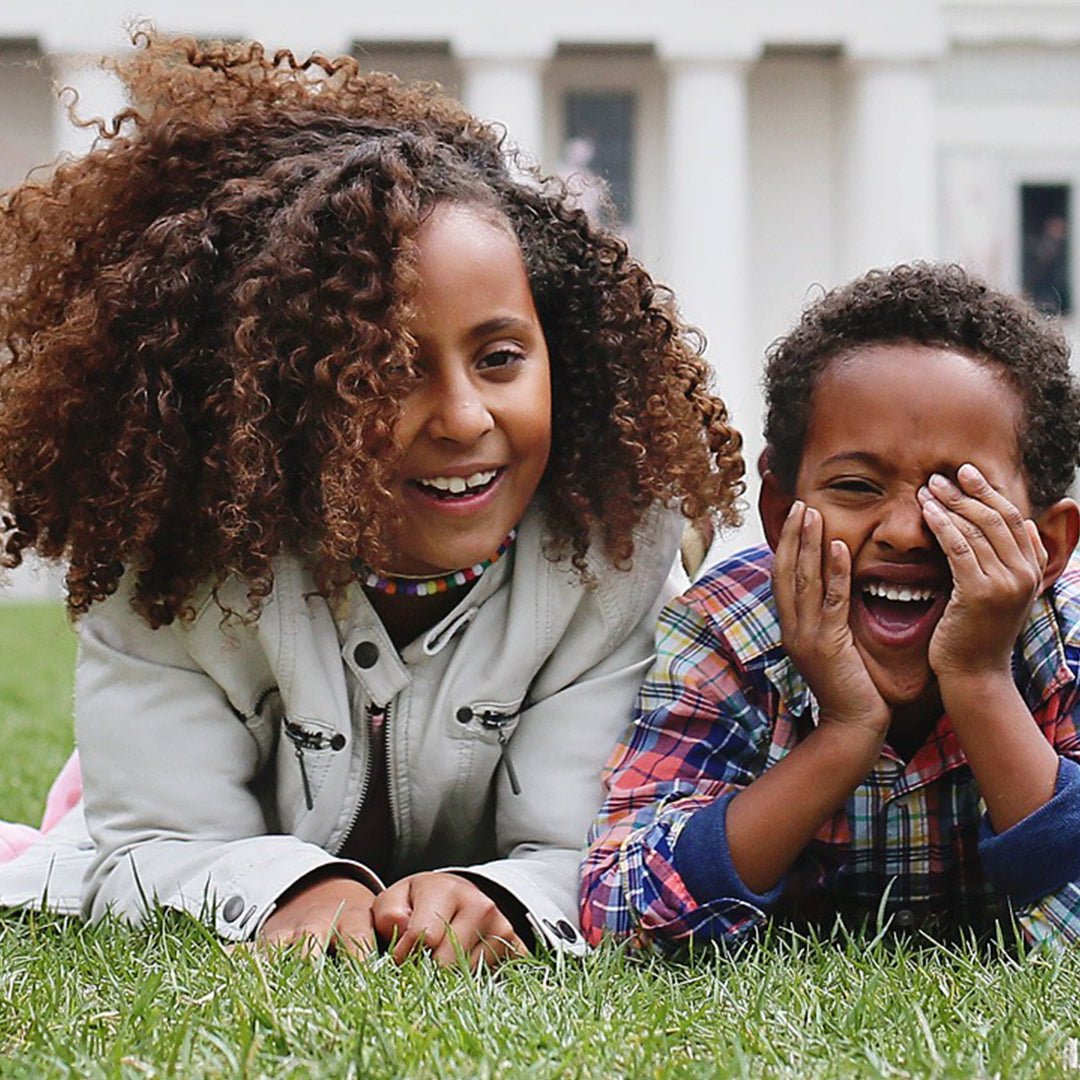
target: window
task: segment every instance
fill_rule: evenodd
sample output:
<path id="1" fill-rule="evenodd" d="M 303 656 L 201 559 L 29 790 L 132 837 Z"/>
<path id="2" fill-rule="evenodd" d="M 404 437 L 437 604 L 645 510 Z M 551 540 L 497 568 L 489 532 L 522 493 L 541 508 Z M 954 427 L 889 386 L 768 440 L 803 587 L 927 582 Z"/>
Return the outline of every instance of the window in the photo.
<path id="1" fill-rule="evenodd" d="M 599 213 L 602 188 L 606 186 L 620 224 L 630 224 L 634 221 L 633 178 L 635 112 L 635 94 L 631 91 L 596 91 L 574 90 L 564 94 L 564 142 L 558 171 L 570 179 L 571 190 L 576 191 L 582 206 Z"/>
<path id="2" fill-rule="evenodd" d="M 1061 315 L 1071 314 L 1070 215 L 1071 190 L 1068 184 L 1022 184 L 1020 188 L 1021 212 L 1021 280 L 1023 291 L 1042 310 L 1050 314 Z"/>

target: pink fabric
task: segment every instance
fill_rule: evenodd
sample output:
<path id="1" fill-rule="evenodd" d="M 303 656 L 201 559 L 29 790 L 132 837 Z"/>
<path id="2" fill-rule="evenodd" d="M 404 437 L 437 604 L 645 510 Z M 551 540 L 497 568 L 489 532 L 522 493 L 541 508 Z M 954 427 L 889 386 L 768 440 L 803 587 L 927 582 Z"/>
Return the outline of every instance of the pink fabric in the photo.
<path id="1" fill-rule="evenodd" d="M 52 784 L 48 795 L 40 829 L 22 824 L 0 821 L 0 862 L 6 862 L 16 857 L 29 847 L 39 836 L 48 832 L 78 803 L 82 795 L 82 782 L 77 752 L 73 752 Z"/>

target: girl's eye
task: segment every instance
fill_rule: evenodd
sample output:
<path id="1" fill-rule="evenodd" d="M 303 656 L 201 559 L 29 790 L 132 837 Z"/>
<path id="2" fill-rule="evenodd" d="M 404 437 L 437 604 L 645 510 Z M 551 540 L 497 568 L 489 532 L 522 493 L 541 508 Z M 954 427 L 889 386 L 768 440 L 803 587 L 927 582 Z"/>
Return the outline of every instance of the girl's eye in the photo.
<path id="1" fill-rule="evenodd" d="M 484 355 L 479 361 L 477 366 L 480 370 L 495 371 L 505 370 L 525 359 L 524 354 L 519 350 L 507 348 L 500 348 Z"/>

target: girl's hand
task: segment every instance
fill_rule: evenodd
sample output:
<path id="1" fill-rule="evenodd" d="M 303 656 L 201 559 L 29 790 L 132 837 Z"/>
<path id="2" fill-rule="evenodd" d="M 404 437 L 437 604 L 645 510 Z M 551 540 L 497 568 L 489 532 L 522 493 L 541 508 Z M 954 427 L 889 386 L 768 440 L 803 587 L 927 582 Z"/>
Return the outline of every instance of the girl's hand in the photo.
<path id="1" fill-rule="evenodd" d="M 1018 636 L 1041 589 L 1048 557 L 1036 526 L 986 480 L 977 468 L 967 463 L 958 470 L 957 485 L 935 472 L 918 494 L 925 519 L 947 558 L 953 581 L 951 597 L 929 643 L 929 662 L 940 681 L 955 677 L 999 675 L 1011 678 L 1011 654 Z"/>
<path id="2" fill-rule="evenodd" d="M 258 936 L 257 944 L 285 946 L 299 943 L 306 952 L 313 954 L 342 951 L 362 957 L 372 952 L 375 946 L 372 909 L 376 894 L 352 878 L 326 877 L 300 888 L 283 902 L 265 922 Z"/>
<path id="3" fill-rule="evenodd" d="M 847 546 L 840 540 L 831 541 L 827 555 L 823 553 L 823 522 L 820 512 L 796 500 L 784 524 L 776 550 L 773 574 L 773 589 L 779 612 L 784 647 L 809 685 L 820 706 L 822 720 L 857 725 L 883 739 L 892 714 L 873 681 L 850 631 L 851 559 Z"/>
<path id="4" fill-rule="evenodd" d="M 426 949 L 441 966 L 454 966 L 462 955 L 472 970 L 483 965 L 493 966 L 509 956 L 527 954 L 527 949 L 506 917 L 492 900 L 471 881 L 451 873 L 424 872 L 412 875 L 398 881 L 376 897 L 373 910 L 375 928 L 381 939 L 391 942 L 393 959 L 400 964 L 416 948 Z"/>

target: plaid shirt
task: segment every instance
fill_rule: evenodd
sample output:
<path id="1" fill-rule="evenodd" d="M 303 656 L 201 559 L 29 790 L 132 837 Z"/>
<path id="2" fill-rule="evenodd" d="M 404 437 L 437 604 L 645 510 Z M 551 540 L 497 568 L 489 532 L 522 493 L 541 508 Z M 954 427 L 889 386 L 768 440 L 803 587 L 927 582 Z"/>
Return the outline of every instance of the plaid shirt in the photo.
<path id="1" fill-rule="evenodd" d="M 659 623 L 657 660 L 643 687 L 635 719 L 607 765 L 608 798 L 591 831 L 583 872 L 583 929 L 593 943 L 606 933 L 668 948 L 687 938 L 738 939 L 764 922 L 766 909 L 785 919 L 814 921 L 891 915 L 895 925 L 984 925 L 1013 908 L 1026 937 L 1032 940 L 1080 939 L 1080 768 L 1063 762 L 1052 802 L 1001 835 L 992 834 L 975 781 L 946 715 L 906 765 L 887 745 L 872 771 L 793 864 L 780 887 L 765 898 L 742 893 L 698 901 L 677 871 L 676 847 L 683 828 L 695 812 L 741 789 L 784 757 L 816 723 L 817 705 L 800 673 L 784 652 L 770 581 L 771 553 L 760 547 L 730 558 L 666 608 Z M 1037 601 L 1014 654 L 1015 681 L 1044 735 L 1063 757 L 1079 759 L 1080 564 L 1074 562 L 1050 591 Z M 997 877 L 1023 877 L 1031 866 L 1051 866 L 1046 894 L 1010 901 L 1008 884 L 989 881 L 991 865 L 1008 869 Z"/>

